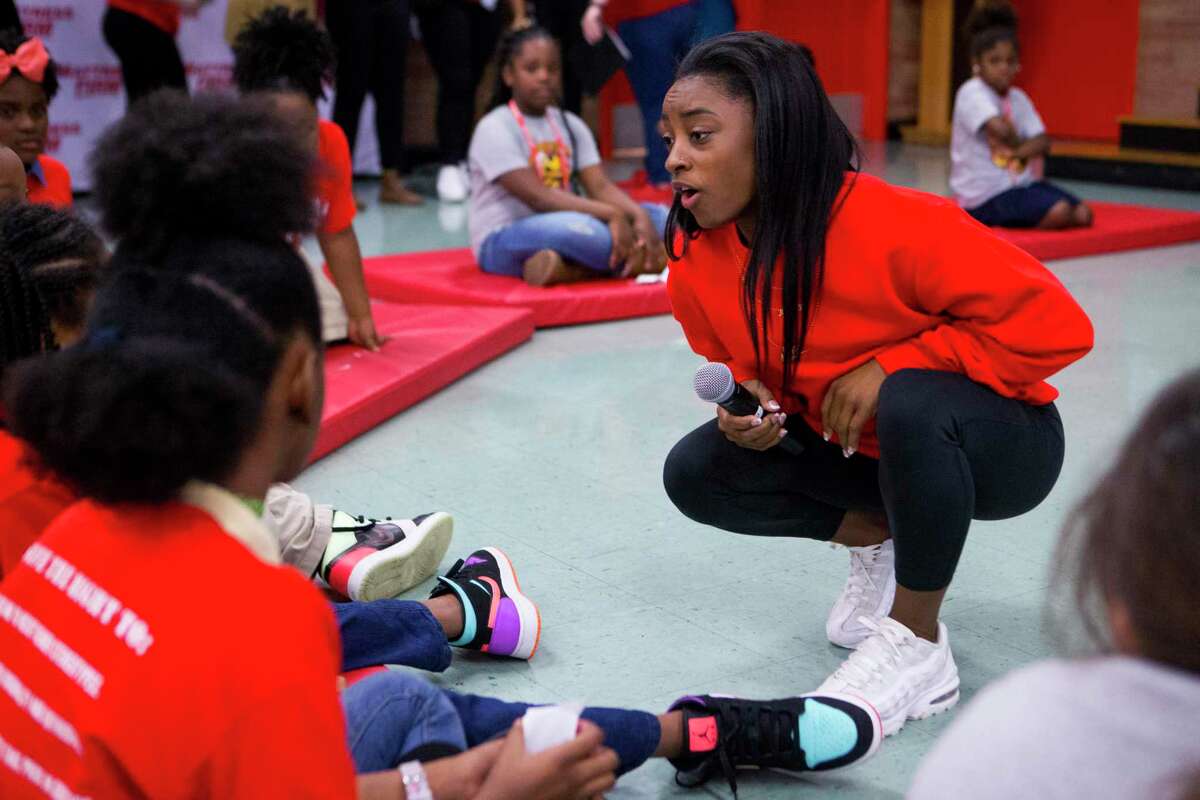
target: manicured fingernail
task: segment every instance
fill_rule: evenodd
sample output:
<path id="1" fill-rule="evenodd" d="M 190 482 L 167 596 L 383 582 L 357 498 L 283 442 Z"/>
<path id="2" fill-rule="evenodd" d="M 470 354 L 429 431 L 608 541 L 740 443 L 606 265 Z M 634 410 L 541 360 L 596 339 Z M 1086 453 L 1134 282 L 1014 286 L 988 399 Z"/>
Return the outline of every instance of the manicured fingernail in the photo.
<path id="1" fill-rule="evenodd" d="M 845 458 L 849 458 L 852 452 L 851 450 L 847 448 L 843 448 L 843 454 Z"/>
<path id="2" fill-rule="evenodd" d="M 831 438 L 831 433 L 827 431 L 823 432 L 823 437 L 824 441 L 829 442 Z"/>
<path id="3" fill-rule="evenodd" d="M 785 437 L 788 433 L 787 429 L 782 429 L 780 432 L 780 438 L 781 438 Z"/>
<path id="4" fill-rule="evenodd" d="M 768 408 L 773 411 L 778 411 L 780 407 L 777 402 L 772 401 L 768 403 Z"/>
<path id="5" fill-rule="evenodd" d="M 761 418 L 756 417 L 751 420 L 750 425 L 754 427 L 760 426 L 762 422 Z"/>
<path id="6" fill-rule="evenodd" d="M 856 448 L 852 447 L 850 447 L 847 452 L 848 454 L 847 458 L 848 457 L 854 455 L 856 452 Z"/>

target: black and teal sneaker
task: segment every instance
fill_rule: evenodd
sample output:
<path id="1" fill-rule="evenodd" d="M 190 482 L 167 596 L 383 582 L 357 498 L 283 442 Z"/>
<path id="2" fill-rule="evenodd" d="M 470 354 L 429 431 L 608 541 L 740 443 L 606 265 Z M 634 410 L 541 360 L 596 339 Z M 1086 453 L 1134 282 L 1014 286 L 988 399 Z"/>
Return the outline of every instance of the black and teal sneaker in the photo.
<path id="1" fill-rule="evenodd" d="M 682 697 L 669 709 L 683 711 L 684 755 L 670 760 L 677 770 L 676 782 L 685 787 L 699 786 L 718 773 L 723 774 L 737 797 L 737 771 L 743 769 L 766 769 L 789 773 L 832 770 L 856 764 L 875 753 L 883 739 L 882 726 L 878 715 L 868 702 L 853 695 L 810 694 L 797 697 L 760 701 L 712 695 Z"/>
<path id="2" fill-rule="evenodd" d="M 497 548 L 489 547 L 474 552 L 464 560 L 459 560 L 446 575 L 438 578 L 439 583 L 430 595 L 431 599 L 452 593 L 459 599 L 463 609 L 463 631 L 460 637 L 450 642 L 452 646 L 478 650 L 489 654 L 528 660 L 533 657 L 539 644 L 541 627 L 540 613 L 532 600 L 521 591 L 513 565 L 506 555 Z"/>

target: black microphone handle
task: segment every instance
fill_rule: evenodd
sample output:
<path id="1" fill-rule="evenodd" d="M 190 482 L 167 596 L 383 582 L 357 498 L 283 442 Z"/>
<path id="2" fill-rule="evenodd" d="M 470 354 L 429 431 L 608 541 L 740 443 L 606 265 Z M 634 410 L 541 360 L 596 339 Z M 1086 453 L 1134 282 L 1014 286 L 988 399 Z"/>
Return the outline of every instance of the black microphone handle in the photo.
<path id="1" fill-rule="evenodd" d="M 719 405 L 735 416 L 751 416 L 759 413 L 760 405 L 757 399 L 740 384 L 735 384 L 735 388 L 730 398 Z M 801 455 L 804 451 L 804 446 L 800 441 L 790 438 L 790 433 L 776 446 L 793 455 Z"/>

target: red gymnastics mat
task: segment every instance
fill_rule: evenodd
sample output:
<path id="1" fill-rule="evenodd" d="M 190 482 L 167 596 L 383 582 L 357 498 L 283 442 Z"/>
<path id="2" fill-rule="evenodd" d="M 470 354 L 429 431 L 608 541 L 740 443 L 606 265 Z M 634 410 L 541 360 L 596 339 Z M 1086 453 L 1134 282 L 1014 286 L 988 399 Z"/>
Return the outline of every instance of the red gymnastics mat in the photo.
<path id="1" fill-rule="evenodd" d="M 1089 228 L 1057 231 L 993 229 L 998 236 L 1020 247 L 1041 260 L 1048 260 L 1083 256 L 1161 246 L 1191 241 L 1200 240 L 1200 213 L 1113 203 L 1095 202 L 1089 204 L 1094 213 L 1094 224 Z"/>
<path id="2" fill-rule="evenodd" d="M 638 283 L 633 280 L 601 280 L 544 288 L 529 286 L 519 279 L 482 273 L 468 248 L 375 257 L 363 260 L 368 293 L 380 299 L 404 303 L 429 303 L 530 309 L 537 328 L 610 320 L 669 313 L 670 307 L 665 283 Z"/>
<path id="3" fill-rule="evenodd" d="M 326 396 L 322 424 L 310 459 L 314 461 L 449 384 L 479 366 L 530 339 L 534 331 L 533 316 L 527 309 L 426 305 L 403 305 L 381 302 L 371 302 L 377 330 L 389 339 L 378 353 L 346 344 L 330 346 L 325 355 Z"/>
<path id="4" fill-rule="evenodd" d="M 1051 260 L 1162 246 L 1200 240 L 1200 213 L 1103 202 L 1089 202 L 1094 214 L 1094 223 L 1090 228 L 1055 231 L 992 228 L 998 236 L 1018 246 L 1040 260 Z M 640 202 L 672 203 L 671 192 L 636 180 L 622 182 L 619 186 Z"/>

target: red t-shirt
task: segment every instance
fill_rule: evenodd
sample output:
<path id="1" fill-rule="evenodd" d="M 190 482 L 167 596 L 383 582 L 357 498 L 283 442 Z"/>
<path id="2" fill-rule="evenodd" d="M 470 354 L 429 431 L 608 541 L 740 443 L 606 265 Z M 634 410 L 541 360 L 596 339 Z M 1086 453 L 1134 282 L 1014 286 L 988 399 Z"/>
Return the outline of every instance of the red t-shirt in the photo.
<path id="1" fill-rule="evenodd" d="M 40 537 L 51 521 L 76 500 L 75 495 L 56 479 L 36 469 L 36 456 L 21 440 L 0 429 L 0 580 L 17 566 L 26 548 Z"/>
<path id="2" fill-rule="evenodd" d="M 755 353 L 740 304 L 742 275 L 748 254 L 733 223 L 704 233 L 688 243 L 685 257 L 671 265 L 668 286 L 673 309 L 694 351 L 710 360 L 727 363 L 738 380 L 761 379 L 789 414 L 801 413 L 812 430 L 822 431 L 821 406 L 829 383 L 874 358 L 890 373 L 907 367 L 959 372 L 1003 395 L 1037 405 L 1053 402 L 1058 392 L 1044 380 L 1087 353 L 1093 345 L 1093 329 L 1088 317 L 1054 275 L 1027 253 L 997 237 L 948 200 L 860 175 L 828 230 L 824 284 L 814 304 L 815 312 L 790 394 L 782 395 L 782 318 L 772 319 L 765 374 L 756 375 Z M 877 458 L 878 444 L 873 421 L 864 429 L 859 450 Z"/>
<path id="3" fill-rule="evenodd" d="M 318 161 L 315 191 L 315 198 L 318 205 L 318 232 L 330 234 L 342 232 L 351 225 L 357 213 L 357 208 L 352 189 L 353 172 L 350 148 L 346 136 L 339 126 L 329 120 L 320 120 L 318 135 Z"/>
<path id="4" fill-rule="evenodd" d="M 131 506 L 108 509 L 84 500 L 61 514 L 0 586 L 0 795 L 8 800 L 52 797 L 329 798 L 354 797 L 355 785 L 335 683 L 339 661 L 338 637 L 328 604 L 311 584 L 289 567 L 267 564 L 250 549 L 274 545 L 266 530 L 236 538 L 228 505 L 240 502 L 226 494 L 226 508 L 207 510 L 180 502 L 157 507 Z M 239 523 L 259 524 L 243 505 Z"/>
<path id="5" fill-rule="evenodd" d="M 178 32 L 181 16 L 181 10 L 178 5 L 162 0 L 108 0 L 108 6 L 139 16 L 172 36 Z"/>
<path id="6" fill-rule="evenodd" d="M 27 194 L 29 203 L 47 205 L 61 209 L 70 208 L 73 204 L 73 198 L 70 172 L 64 164 L 51 156 L 44 154 L 38 156 L 37 160 L 41 175 L 40 177 L 32 172 L 27 173 Z"/>
<path id="7" fill-rule="evenodd" d="M 614 28 L 623 21 L 656 15 L 669 9 L 687 4 L 688 0 L 610 0 L 603 13 L 604 21 Z"/>

